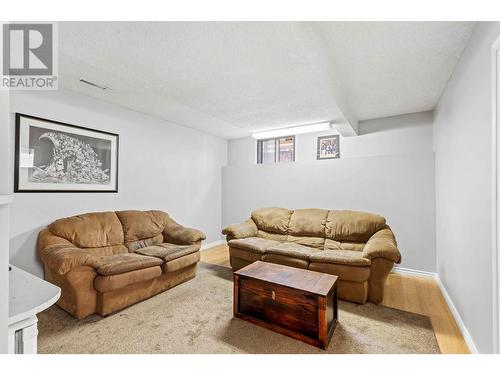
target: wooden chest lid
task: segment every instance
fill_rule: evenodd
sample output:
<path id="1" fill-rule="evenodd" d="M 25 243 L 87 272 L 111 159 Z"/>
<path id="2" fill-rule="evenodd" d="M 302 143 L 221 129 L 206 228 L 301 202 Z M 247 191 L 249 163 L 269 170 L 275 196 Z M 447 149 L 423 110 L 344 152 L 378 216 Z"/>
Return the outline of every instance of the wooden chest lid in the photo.
<path id="1" fill-rule="evenodd" d="M 234 275 L 242 276 L 280 285 L 283 286 L 308 292 L 316 295 L 325 296 L 329 293 L 337 281 L 338 277 L 333 275 L 297 268 L 271 263 L 257 261 L 235 272 Z"/>

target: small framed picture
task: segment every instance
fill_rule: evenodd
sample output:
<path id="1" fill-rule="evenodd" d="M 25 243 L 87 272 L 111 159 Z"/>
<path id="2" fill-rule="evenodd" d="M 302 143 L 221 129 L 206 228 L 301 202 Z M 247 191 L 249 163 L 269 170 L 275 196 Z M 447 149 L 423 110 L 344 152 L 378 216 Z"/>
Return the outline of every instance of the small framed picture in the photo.
<path id="1" fill-rule="evenodd" d="M 322 136 L 317 138 L 317 160 L 330 159 L 340 158 L 339 139 L 339 135 L 331 135 L 329 136 Z"/>
<path id="2" fill-rule="evenodd" d="M 118 160 L 119 136 L 116 134 L 16 113 L 14 192 L 118 192 Z"/>

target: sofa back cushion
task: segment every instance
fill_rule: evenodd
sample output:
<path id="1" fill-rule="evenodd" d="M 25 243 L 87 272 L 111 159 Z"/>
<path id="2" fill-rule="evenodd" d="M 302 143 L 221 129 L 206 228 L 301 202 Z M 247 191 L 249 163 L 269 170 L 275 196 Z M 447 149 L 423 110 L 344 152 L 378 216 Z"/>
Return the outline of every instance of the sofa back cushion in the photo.
<path id="1" fill-rule="evenodd" d="M 296 236 L 325 237 L 325 225 L 329 211 L 328 210 L 312 208 L 313 209 L 297 209 L 293 211 L 289 223 L 289 229 L 288 234 Z"/>
<path id="2" fill-rule="evenodd" d="M 141 248 L 158 244 L 164 242 L 162 233 L 166 225 L 169 216 L 164 212 L 155 210 L 145 211 L 127 210 L 129 211 L 117 211 L 116 214 L 123 227 L 125 245 L 131 251 Z"/>
<path id="3" fill-rule="evenodd" d="M 292 242 L 317 248 L 358 250 L 363 248 L 364 244 L 375 233 L 384 228 L 386 221 L 382 216 L 366 212 L 342 210 L 329 210 L 313 208 L 291 210 L 283 208 L 272 207 L 255 209 L 252 213 L 252 218 L 259 230 L 258 236 L 264 238 L 285 242 Z"/>
<path id="4" fill-rule="evenodd" d="M 253 220 L 257 226 L 259 230 L 266 232 L 281 234 L 287 234 L 288 230 L 289 222 L 293 211 L 287 209 L 274 207 L 268 208 L 260 208 L 253 211 L 251 216 Z"/>
<path id="5" fill-rule="evenodd" d="M 290 218 L 287 242 L 290 242 L 316 248 L 323 248 L 325 241 L 325 225 L 329 210 L 312 208 L 310 209 L 298 209 L 294 210 Z"/>
<path id="6" fill-rule="evenodd" d="M 378 215 L 365 212 L 341 210 L 331 210 L 328 215 L 326 222 L 326 229 L 325 233 L 327 238 L 338 241 L 357 242 L 365 242 L 376 232 L 384 227 L 386 223 L 385 217 Z"/>
<path id="7" fill-rule="evenodd" d="M 48 226 L 48 230 L 56 236 L 61 237 L 69 241 L 74 245 L 81 248 L 96 248 L 120 245 L 124 244 L 124 235 L 121 223 L 114 212 L 96 212 L 94 213 L 88 213 L 67 218 L 57 220 Z"/>

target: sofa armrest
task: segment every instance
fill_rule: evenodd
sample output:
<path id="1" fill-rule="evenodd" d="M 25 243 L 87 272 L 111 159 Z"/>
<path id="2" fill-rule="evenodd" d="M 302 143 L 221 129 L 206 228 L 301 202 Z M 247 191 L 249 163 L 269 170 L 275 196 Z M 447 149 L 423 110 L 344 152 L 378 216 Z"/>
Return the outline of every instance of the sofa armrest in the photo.
<path id="1" fill-rule="evenodd" d="M 166 242 L 172 243 L 180 245 L 188 245 L 193 244 L 206 239 L 206 235 L 202 232 L 196 229 L 184 227 L 180 225 L 170 227 L 163 232 L 164 238 Z"/>
<path id="2" fill-rule="evenodd" d="M 202 232 L 196 229 L 185 227 L 174 220 L 167 214 L 167 220 L 163 232 L 162 232 L 165 242 L 167 242 L 179 245 L 189 245 L 194 244 L 206 239 L 206 235 Z"/>
<path id="3" fill-rule="evenodd" d="M 379 258 L 383 258 L 391 261 L 395 263 L 401 263 L 401 255 L 397 247 L 397 243 L 394 235 L 390 227 L 386 225 L 385 227 L 374 234 L 372 236 L 367 242 L 364 247 L 363 252 L 363 257 L 368 259 Z"/>
<path id="4" fill-rule="evenodd" d="M 82 266 L 88 266 L 96 268 L 100 265 L 99 261 L 100 257 L 74 246 L 70 247 L 62 245 L 57 245 L 49 247 L 40 250 L 40 256 L 44 264 L 51 269 L 52 272 L 61 275 L 65 275 L 73 269 Z"/>
<path id="5" fill-rule="evenodd" d="M 240 223 L 230 225 L 222 230 L 222 234 L 226 235 L 228 241 L 232 239 L 236 239 L 257 236 L 258 232 L 258 228 L 252 219 L 248 219 L 246 222 Z"/>

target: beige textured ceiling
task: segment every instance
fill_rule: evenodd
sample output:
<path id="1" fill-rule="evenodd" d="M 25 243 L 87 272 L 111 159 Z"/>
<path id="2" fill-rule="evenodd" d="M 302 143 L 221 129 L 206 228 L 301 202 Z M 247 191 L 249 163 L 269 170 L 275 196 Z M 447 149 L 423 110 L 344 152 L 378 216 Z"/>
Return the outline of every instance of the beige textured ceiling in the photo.
<path id="1" fill-rule="evenodd" d="M 475 25 L 467 22 L 325 22 L 315 23 L 293 22 L 108 22 L 64 22 L 59 25 L 60 86 L 177 123 L 228 138 L 246 136 L 252 131 L 337 119 L 349 113 L 354 121 L 433 109 Z M 80 77 L 110 87 L 112 91 L 103 91 L 80 84 Z"/>

